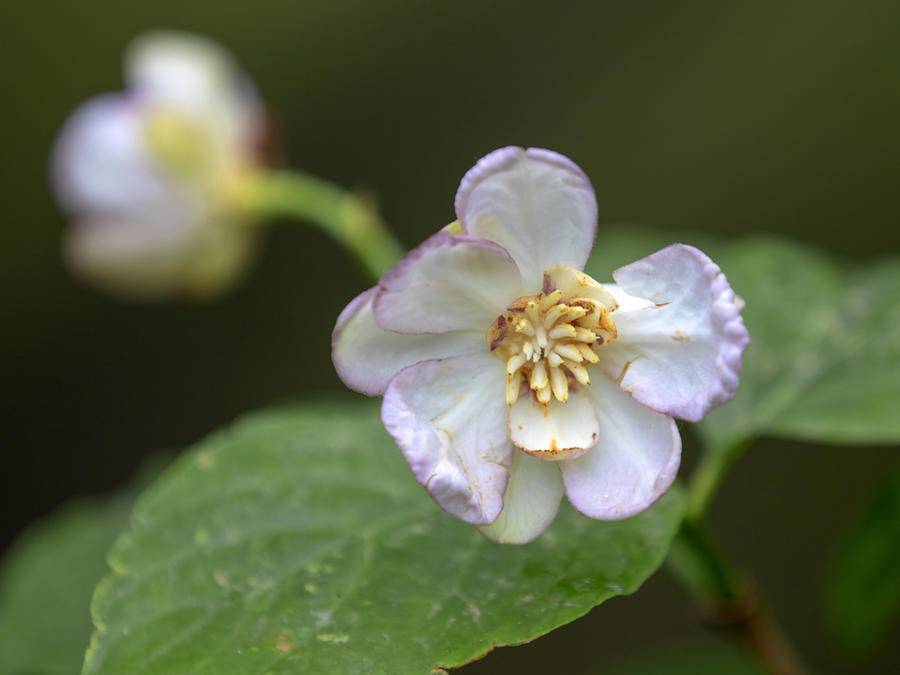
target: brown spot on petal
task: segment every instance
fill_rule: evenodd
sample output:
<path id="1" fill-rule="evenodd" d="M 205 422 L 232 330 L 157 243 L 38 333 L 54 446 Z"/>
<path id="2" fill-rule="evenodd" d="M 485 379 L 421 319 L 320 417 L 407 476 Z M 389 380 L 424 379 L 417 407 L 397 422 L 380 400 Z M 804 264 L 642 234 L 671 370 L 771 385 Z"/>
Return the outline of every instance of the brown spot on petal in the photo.
<path id="1" fill-rule="evenodd" d="M 564 448 L 560 447 L 555 439 L 551 439 L 551 447 L 547 450 L 533 450 L 517 446 L 529 455 L 534 457 L 543 461 L 558 461 L 578 457 L 586 452 L 586 448 L 576 447 L 568 447 Z"/>
<path id="2" fill-rule="evenodd" d="M 486 337 L 490 350 L 493 351 L 502 343 L 506 336 L 507 322 L 504 316 L 498 316 L 498 318 L 492 323 L 487 332 Z"/>
<path id="3" fill-rule="evenodd" d="M 690 342 L 691 338 L 682 331 L 680 330 L 675 330 L 671 337 L 674 341 L 681 342 Z"/>
<path id="4" fill-rule="evenodd" d="M 513 301 L 513 303 L 508 307 L 508 311 L 513 312 L 524 312 L 527 305 L 530 301 L 535 301 L 540 299 L 540 295 L 533 295 L 531 296 L 522 296 Z"/>
<path id="5" fill-rule="evenodd" d="M 616 384 L 621 384 L 622 381 L 631 365 L 632 361 L 627 361 L 624 366 L 622 370 L 618 376 L 615 380 Z"/>
<path id="6" fill-rule="evenodd" d="M 545 295 L 548 295 L 554 291 L 555 287 L 552 281 L 550 274 L 544 271 L 543 277 L 542 290 Z"/>

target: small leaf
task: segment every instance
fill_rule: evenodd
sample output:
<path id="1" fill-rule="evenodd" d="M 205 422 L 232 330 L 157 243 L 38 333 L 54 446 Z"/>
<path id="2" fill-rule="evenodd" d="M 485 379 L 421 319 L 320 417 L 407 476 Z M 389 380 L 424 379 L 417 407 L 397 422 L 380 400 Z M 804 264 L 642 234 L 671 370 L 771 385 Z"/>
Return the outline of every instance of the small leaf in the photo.
<path id="1" fill-rule="evenodd" d="M 17 540 L 0 564 L 0 671 L 6 675 L 70 675 L 79 671 L 91 633 L 90 602 L 94 588 L 107 570 L 106 555 L 115 538 L 126 526 L 130 510 L 139 490 L 161 469 L 163 462 L 154 460 L 143 469 L 135 483 L 111 498 L 84 498 L 68 503 L 31 527 Z"/>
<path id="2" fill-rule="evenodd" d="M 891 622 L 900 617 L 900 471 L 897 471 L 878 487 L 874 498 L 849 531 L 837 553 L 827 580 L 827 603 L 829 623 L 845 650 L 856 657 L 869 651 L 887 635 Z"/>
<path id="3" fill-rule="evenodd" d="M 535 542 L 521 547 L 498 545 L 438 509 L 411 476 L 396 447 L 383 430 L 374 404 L 359 402 L 258 413 L 199 444 L 145 494 L 135 510 L 131 527 L 116 545 L 110 559 L 113 571 L 99 587 L 92 606 L 97 630 L 86 660 L 85 673 L 164 675 L 175 673 L 426 673 L 433 668 L 458 666 L 479 657 L 495 646 L 528 641 L 577 618 L 610 597 L 632 592 L 662 563 L 682 516 L 682 498 L 677 490 L 639 517 L 611 524 L 592 521 L 565 508 L 551 529 Z"/>

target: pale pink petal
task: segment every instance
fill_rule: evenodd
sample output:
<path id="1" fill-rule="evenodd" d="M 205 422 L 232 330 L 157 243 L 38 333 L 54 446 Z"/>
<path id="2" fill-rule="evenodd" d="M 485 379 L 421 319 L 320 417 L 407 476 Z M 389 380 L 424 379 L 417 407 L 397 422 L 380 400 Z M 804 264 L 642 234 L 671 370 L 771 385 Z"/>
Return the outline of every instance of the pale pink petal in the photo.
<path id="1" fill-rule="evenodd" d="M 445 511 L 469 523 L 481 525 L 495 521 L 500 514 L 513 450 L 507 434 L 507 408 L 504 396 L 505 378 L 503 364 L 485 351 L 479 354 L 421 362 L 405 369 L 392 379 L 385 392 L 382 408 L 382 419 L 388 431 L 400 447 L 416 478 Z"/>
<path id="2" fill-rule="evenodd" d="M 575 508 L 587 516 L 603 520 L 617 520 L 632 516 L 649 507 L 665 493 L 675 479 L 680 461 L 681 442 L 678 430 L 673 419 L 645 407 L 620 390 L 618 386 L 603 376 L 597 376 L 588 389 L 598 419 L 599 439 L 596 446 L 578 458 L 560 462 L 566 495 Z"/>
<path id="3" fill-rule="evenodd" d="M 484 333 L 510 303 L 522 294 L 518 268 L 505 250 L 493 242 L 469 236 L 460 236 L 441 231 L 428 239 L 385 274 L 379 282 L 380 291 L 374 301 L 374 310 L 377 323 L 387 330 L 409 334 L 438 333 L 455 330 L 472 330 Z"/>
<path id="4" fill-rule="evenodd" d="M 651 307 L 655 304 L 649 300 L 631 295 L 625 292 L 621 287 L 614 283 L 608 283 L 603 286 L 613 297 L 617 306 L 617 313 L 612 316 L 622 316 L 629 311 L 646 307 Z"/>
<path id="5" fill-rule="evenodd" d="M 503 499 L 503 509 L 498 517 L 493 523 L 479 528 L 484 535 L 500 543 L 509 544 L 522 544 L 530 542 L 542 533 L 554 521 L 563 493 L 563 486 L 560 472 L 557 466 L 550 462 L 542 461 L 517 450 L 513 455 L 508 484 Z"/>
<path id="6" fill-rule="evenodd" d="M 77 109 L 64 126 L 56 143 L 52 160 L 52 170 L 56 195 L 63 207 L 72 214 L 122 218 L 132 221 L 176 222 L 203 207 L 183 189 L 168 179 L 145 148 L 140 110 L 134 102 L 122 96 L 106 95 L 91 100 Z"/>
<path id="7" fill-rule="evenodd" d="M 130 221 L 122 217 L 106 218 L 76 220 L 67 230 L 64 239 L 64 256 L 73 273 L 85 281 L 114 295 L 152 300 L 177 296 L 187 299 L 209 298 L 221 293 L 235 282 L 251 261 L 256 250 L 255 232 L 223 222 L 209 224 L 195 220 L 156 220 Z"/>
<path id="8" fill-rule="evenodd" d="M 538 403 L 531 394 L 520 396 L 510 410 L 509 421 L 510 437 L 516 446 L 540 459 L 551 461 L 556 461 L 579 456 L 596 443 L 598 438 L 598 423 L 591 401 L 584 391 L 590 387 L 574 386 L 569 389 L 569 398 L 564 404 L 553 397 L 548 404 Z"/>
<path id="9" fill-rule="evenodd" d="M 228 52 L 207 37 L 179 31 L 153 31 L 140 35 L 128 46 L 125 63 L 125 73 L 130 89 L 149 110 L 163 108 L 194 116 L 208 125 L 222 125 L 221 142 L 235 142 L 246 145 L 253 145 L 260 139 L 265 123 L 264 109 L 251 81 Z"/>
<path id="10" fill-rule="evenodd" d="M 75 274 L 92 284 L 116 293 L 136 297 L 152 298 L 169 296 L 180 289 L 203 243 L 199 223 L 195 221 L 149 220 L 135 222 L 122 219 L 95 218 L 77 221 L 67 230 L 64 245 L 65 258 Z"/>
<path id="11" fill-rule="evenodd" d="M 409 365 L 425 360 L 486 351 L 484 332 L 452 332 L 436 335 L 406 335 L 385 331 L 376 323 L 372 309 L 372 302 L 378 290 L 376 286 L 356 297 L 340 314 L 332 335 L 332 358 L 338 374 L 345 384 L 352 389 L 371 396 L 381 395 L 392 377 Z"/>
<path id="12" fill-rule="evenodd" d="M 697 422 L 711 409 L 731 399 L 737 390 L 743 352 L 750 340 L 741 316 L 741 305 L 718 266 L 699 250 L 687 245 L 675 244 L 616 271 L 614 277 L 620 287 L 611 289 L 624 303 L 613 315 L 619 338 L 602 350 L 600 365 L 608 375 L 637 400 L 659 412 Z M 622 298 L 624 293 L 638 299 Z"/>
<path id="13" fill-rule="evenodd" d="M 589 256 L 596 233 L 597 209 L 595 194 L 589 180 L 581 169 L 565 156 L 548 150 L 533 148 L 506 147 L 495 151 L 481 159 L 463 178 L 455 200 L 457 215 L 465 232 L 494 241 L 506 248 L 519 267 L 525 287 L 532 293 L 540 292 L 543 272 L 556 266 L 569 266 L 581 269 Z"/>

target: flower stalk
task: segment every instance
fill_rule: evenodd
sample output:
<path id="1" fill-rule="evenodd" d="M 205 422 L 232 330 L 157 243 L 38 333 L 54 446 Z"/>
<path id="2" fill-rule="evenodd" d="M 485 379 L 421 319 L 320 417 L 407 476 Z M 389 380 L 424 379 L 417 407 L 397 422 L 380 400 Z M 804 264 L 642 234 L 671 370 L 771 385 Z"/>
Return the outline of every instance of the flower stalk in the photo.
<path id="1" fill-rule="evenodd" d="M 749 439 L 727 445 L 721 452 L 709 448 L 693 475 L 689 491 L 686 516 L 666 560 L 666 569 L 690 598 L 701 621 L 741 642 L 754 653 L 758 661 L 770 675 L 806 675 L 810 672 L 762 599 L 752 581 L 733 567 L 712 539 L 706 518 L 708 508 L 731 468 L 751 443 Z"/>
<path id="2" fill-rule="evenodd" d="M 303 173 L 291 171 L 275 171 L 259 174 L 246 182 L 241 195 L 243 209 L 261 218 L 284 216 L 299 218 L 319 228 L 354 255 L 368 274 L 376 280 L 400 259 L 405 250 L 381 220 L 373 201 L 338 186 L 326 180 Z"/>
<path id="3" fill-rule="evenodd" d="M 725 445 L 720 448 L 714 447 L 707 448 L 692 477 L 688 495 L 687 519 L 695 521 L 702 520 L 720 486 L 721 486 L 731 468 L 749 446 L 751 442 L 748 438 Z"/>

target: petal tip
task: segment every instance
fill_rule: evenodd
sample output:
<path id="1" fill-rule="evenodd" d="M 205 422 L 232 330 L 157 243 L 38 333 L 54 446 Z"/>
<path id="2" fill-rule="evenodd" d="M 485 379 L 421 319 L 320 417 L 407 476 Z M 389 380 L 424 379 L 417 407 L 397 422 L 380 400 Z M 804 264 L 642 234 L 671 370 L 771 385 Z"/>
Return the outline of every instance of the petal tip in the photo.
<path id="1" fill-rule="evenodd" d="M 503 506 L 503 498 L 509 479 L 508 471 L 510 447 L 504 448 L 499 435 L 490 431 L 472 446 L 464 444 L 465 431 L 442 429 L 435 424 L 434 417 L 440 417 L 440 410 L 462 404 L 456 389 L 471 382 L 469 367 L 479 369 L 480 358 L 464 357 L 423 361 L 404 368 L 391 379 L 384 393 L 381 414 L 383 424 L 402 452 L 415 478 L 443 510 L 467 523 L 475 525 L 489 525 L 499 517 Z M 443 392 L 432 387 L 437 382 L 446 382 L 455 370 L 461 371 L 457 383 Z M 502 424 L 498 429 L 506 434 Z"/>
<path id="2" fill-rule="evenodd" d="M 638 383 L 635 368 L 620 383 L 623 388 L 641 402 L 659 412 L 697 423 L 709 412 L 733 398 L 738 388 L 743 354 L 751 339 L 742 318 L 743 302 L 733 291 L 723 271 L 702 251 L 691 245 L 676 243 L 615 271 L 613 277 L 623 290 L 630 294 L 653 302 L 656 306 L 634 310 L 634 314 L 664 312 L 677 316 L 678 306 L 696 300 L 687 296 L 702 294 L 703 301 L 695 304 L 704 310 L 698 320 L 706 324 L 709 336 L 715 341 L 712 353 L 702 356 L 708 366 L 703 372 L 709 372 L 688 395 L 672 396 L 672 389 L 663 387 L 657 392 L 646 383 Z M 688 288 L 681 297 L 672 298 L 671 279 L 676 272 L 684 279 L 694 278 L 703 290 Z M 677 331 L 671 335 L 673 340 L 689 343 L 691 339 Z M 627 336 L 620 342 L 625 345 Z"/>

